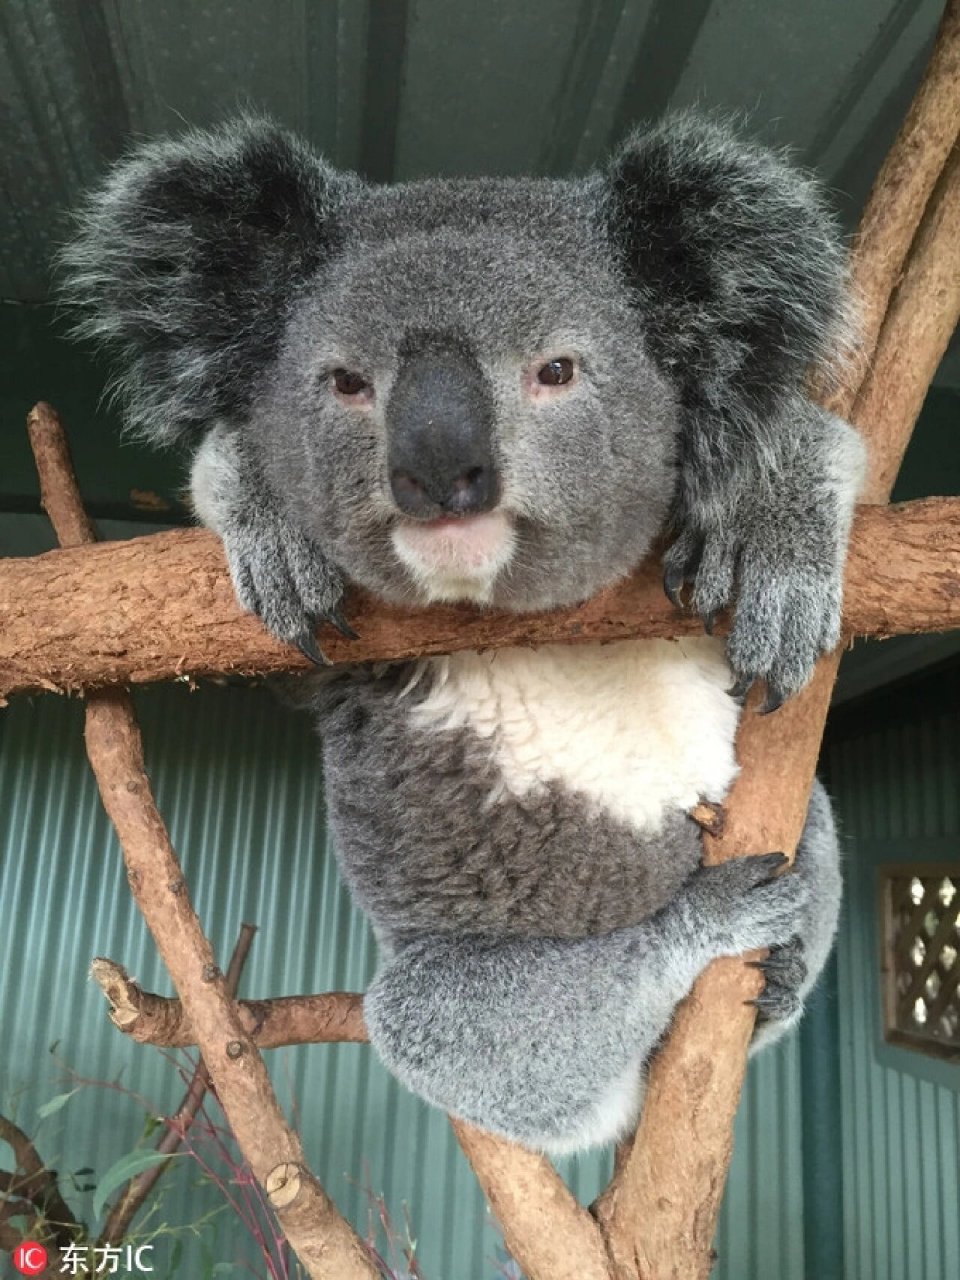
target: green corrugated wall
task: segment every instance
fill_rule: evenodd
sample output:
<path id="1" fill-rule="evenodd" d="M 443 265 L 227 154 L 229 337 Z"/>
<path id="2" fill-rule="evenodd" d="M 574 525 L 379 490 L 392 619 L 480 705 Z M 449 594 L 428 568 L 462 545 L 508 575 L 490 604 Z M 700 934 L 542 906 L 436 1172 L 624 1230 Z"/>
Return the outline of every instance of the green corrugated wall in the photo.
<path id="1" fill-rule="evenodd" d="M 880 1025 L 879 956 L 877 888 L 879 868 L 886 862 L 949 860 L 960 870 L 960 670 L 954 667 L 908 683 L 835 717 L 825 754 L 830 786 L 836 800 L 848 850 L 846 905 L 838 949 L 842 1150 L 844 1280 L 955 1280 L 960 1274 L 960 1067 L 882 1044 Z"/>
<path id="2" fill-rule="evenodd" d="M 49 1119 L 37 1122 L 36 1107 L 68 1087 L 49 1048 L 86 1079 L 119 1080 L 163 1111 L 175 1105 L 183 1085 L 156 1051 L 131 1044 L 109 1025 L 100 993 L 85 977 L 91 957 L 101 953 L 122 962 L 149 988 L 169 993 L 169 985 L 127 891 L 116 843 L 99 803 L 82 749 L 80 703 L 50 696 L 15 700 L 0 716 L 0 1106 L 13 1107 L 24 1128 L 37 1131 L 44 1155 L 63 1170 L 91 1166 L 98 1177 L 139 1138 L 144 1113 L 121 1092 L 87 1089 Z M 307 720 L 280 707 L 264 689 L 168 686 L 137 693 L 149 767 L 197 906 L 224 964 L 242 919 L 261 926 L 243 978 L 243 993 L 251 996 L 331 989 L 362 989 L 374 966 L 373 939 L 342 888 L 324 835 L 318 749 Z M 398 1224 L 407 1203 L 427 1280 L 479 1280 L 496 1274 L 497 1234 L 444 1118 L 396 1087 L 366 1046 L 315 1046 L 267 1055 L 283 1101 L 297 1100 L 308 1158 L 342 1209 L 363 1229 L 369 1207 L 363 1185 L 384 1195 Z M 795 1039 L 755 1063 L 740 1119 L 734 1168 L 718 1239 L 718 1280 L 802 1280 L 802 1190 L 799 1056 Z M 186 1162 L 172 1180 L 160 1216 L 173 1224 L 197 1221 L 215 1200 Z M 581 1198 L 592 1199 L 607 1170 L 606 1156 L 567 1162 L 564 1169 Z M 239 1250 L 237 1229 L 224 1221 L 208 1242 L 219 1261 Z M 200 1251 L 189 1242 L 177 1275 L 200 1276 Z M 90 1192 L 70 1196 L 82 1215 L 90 1215 Z M 157 1257 L 173 1255 L 170 1242 L 158 1246 Z"/>

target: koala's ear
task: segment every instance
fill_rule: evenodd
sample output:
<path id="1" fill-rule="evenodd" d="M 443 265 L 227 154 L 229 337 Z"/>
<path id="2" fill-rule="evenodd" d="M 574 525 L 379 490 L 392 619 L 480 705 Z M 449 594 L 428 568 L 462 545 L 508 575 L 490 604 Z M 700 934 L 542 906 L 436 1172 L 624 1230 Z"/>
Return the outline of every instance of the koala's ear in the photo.
<path id="1" fill-rule="evenodd" d="M 602 182 L 601 215 L 618 264 L 644 316 L 651 353 L 679 383 L 686 403 L 719 409 L 732 416 L 769 414 L 783 395 L 799 388 L 810 362 L 835 362 L 851 341 L 852 314 L 845 292 L 845 256 L 835 226 L 815 183 L 772 151 L 739 138 L 724 123 L 683 114 L 669 119 L 650 131 L 634 133 L 614 157 Z"/>
<path id="2" fill-rule="evenodd" d="M 130 425 L 152 439 L 168 443 L 219 418 L 241 413 L 249 403 L 259 376 L 276 352 L 289 304 L 337 243 L 337 211 L 359 180 L 335 172 L 299 141 L 265 119 L 244 118 L 215 130 L 191 133 L 179 140 L 148 143 L 119 164 L 78 214 L 76 236 L 61 255 L 67 300 L 85 308 L 77 331 L 104 342 L 119 357 L 116 383 Z"/>

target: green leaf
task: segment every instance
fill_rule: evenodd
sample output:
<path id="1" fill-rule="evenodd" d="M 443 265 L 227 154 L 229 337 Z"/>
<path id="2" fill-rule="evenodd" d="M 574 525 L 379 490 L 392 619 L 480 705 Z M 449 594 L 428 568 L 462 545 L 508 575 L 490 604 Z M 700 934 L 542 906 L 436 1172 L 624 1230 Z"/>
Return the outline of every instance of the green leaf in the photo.
<path id="1" fill-rule="evenodd" d="M 222 1261 L 215 1264 L 212 1270 L 212 1275 L 231 1274 L 235 1269 L 234 1264 Z"/>
<path id="2" fill-rule="evenodd" d="M 134 1151 L 124 1156 L 108 1169 L 100 1180 L 93 1202 L 93 1213 L 96 1218 L 102 1214 L 109 1196 L 129 1180 L 144 1171 L 173 1158 L 173 1156 L 152 1151 Z"/>
<path id="3" fill-rule="evenodd" d="M 180 1238 L 176 1239 L 168 1265 L 168 1271 L 167 1273 L 169 1277 L 176 1277 L 183 1252 L 183 1242 Z"/>
<path id="4" fill-rule="evenodd" d="M 71 1091 L 57 1095 L 38 1108 L 37 1114 L 41 1118 L 46 1118 L 58 1111 L 80 1090 L 74 1089 Z"/>
<path id="5" fill-rule="evenodd" d="M 148 1115 L 145 1120 L 142 1135 L 142 1140 L 149 1140 L 154 1133 L 159 1129 L 163 1127 L 163 1118 L 152 1115 Z"/>

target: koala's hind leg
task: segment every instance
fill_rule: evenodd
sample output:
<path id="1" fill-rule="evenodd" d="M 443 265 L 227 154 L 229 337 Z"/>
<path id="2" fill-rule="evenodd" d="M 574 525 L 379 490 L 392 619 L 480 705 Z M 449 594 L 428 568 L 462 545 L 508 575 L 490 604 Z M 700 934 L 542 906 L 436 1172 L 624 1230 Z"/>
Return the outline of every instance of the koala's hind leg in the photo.
<path id="1" fill-rule="evenodd" d="M 799 1020 L 806 997 L 816 982 L 830 953 L 837 927 L 841 903 L 842 885 L 838 840 L 830 802 L 822 785 L 815 780 L 805 824 L 794 863 L 794 872 L 807 883 L 808 889 L 796 936 L 771 948 L 769 958 L 762 964 L 767 984 L 757 1001 L 758 1020 L 751 1051 L 770 1045 Z"/>
<path id="2" fill-rule="evenodd" d="M 781 855 L 767 855 L 699 869 L 667 907 L 639 924 L 596 937 L 570 939 L 428 936 L 406 943 L 378 974 L 365 999 L 365 1018 L 371 1040 L 388 1068 L 413 1091 L 457 1116 L 536 1148 L 557 1154 L 613 1140 L 632 1124 L 639 1105 L 642 1068 L 701 969 L 713 958 L 788 939 L 796 933 L 805 891 L 799 876 L 775 876 L 785 861 Z"/>

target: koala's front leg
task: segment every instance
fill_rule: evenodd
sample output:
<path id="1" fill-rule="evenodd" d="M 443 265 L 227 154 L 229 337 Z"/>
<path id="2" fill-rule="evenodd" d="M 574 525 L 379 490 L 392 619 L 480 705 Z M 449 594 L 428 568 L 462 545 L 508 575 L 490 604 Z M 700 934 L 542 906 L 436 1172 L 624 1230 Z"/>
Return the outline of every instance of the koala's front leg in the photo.
<path id="1" fill-rule="evenodd" d="M 429 936 L 407 943 L 379 973 L 365 998 L 365 1018 L 372 1043 L 390 1070 L 414 1092 L 459 1117 L 534 1147 L 558 1154 L 614 1140 L 635 1121 L 641 1098 L 643 1065 L 666 1030 L 675 1009 L 710 959 L 774 943 L 795 934 L 806 896 L 806 884 L 794 875 L 775 876 L 786 860 L 775 853 L 698 869 L 670 905 L 637 926 L 578 940 Z"/>
<path id="2" fill-rule="evenodd" d="M 241 606 L 259 616 L 269 630 L 279 638 L 299 648 L 310 659 L 320 665 L 326 661 L 314 638 L 317 625 L 322 622 L 330 623 L 350 639 L 356 636 L 342 615 L 343 580 L 339 570 L 326 559 L 320 549 L 286 517 L 237 435 L 225 427 L 211 429 L 196 455 L 191 472 L 191 495 L 196 513 L 223 541 L 235 591 Z"/>
<path id="3" fill-rule="evenodd" d="M 839 642 L 843 569 L 854 504 L 862 473 L 864 448 L 851 427 L 798 396 L 784 407 L 780 421 L 745 430 L 740 438 L 728 424 L 722 433 L 706 416 L 692 416 L 683 433 L 680 484 L 674 515 L 676 538 L 664 557 L 665 590 L 678 605 L 685 582 L 691 583 L 691 603 L 710 631 L 717 612 L 733 605 L 733 615 L 727 650 L 741 694 L 758 678 L 768 685 L 766 710 L 773 710 L 808 682 L 817 659 Z"/>

